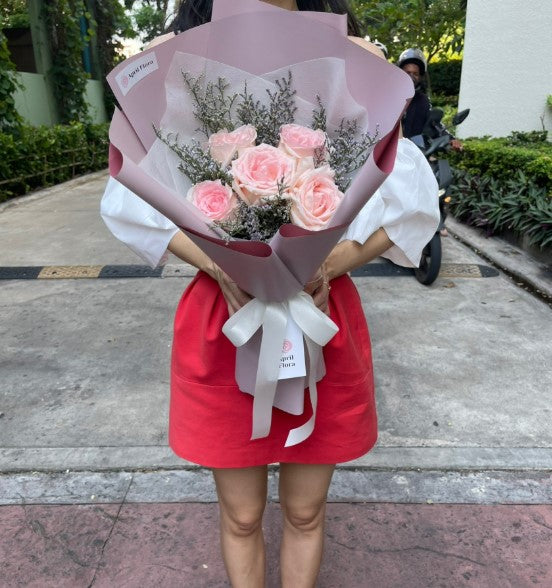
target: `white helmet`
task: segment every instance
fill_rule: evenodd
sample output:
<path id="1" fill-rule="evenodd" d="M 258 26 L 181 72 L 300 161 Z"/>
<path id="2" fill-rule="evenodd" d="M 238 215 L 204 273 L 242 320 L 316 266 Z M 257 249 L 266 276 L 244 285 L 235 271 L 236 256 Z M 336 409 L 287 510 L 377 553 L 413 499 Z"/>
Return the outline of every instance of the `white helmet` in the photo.
<path id="1" fill-rule="evenodd" d="M 376 39 L 372 41 L 369 35 L 367 35 L 363 38 L 367 41 L 370 42 L 382 51 L 386 59 L 388 58 L 388 52 L 387 47 Z"/>
<path id="2" fill-rule="evenodd" d="M 427 68 L 427 62 L 423 53 L 421 50 L 414 48 L 409 48 L 402 52 L 398 60 L 397 65 L 401 68 L 405 65 L 409 63 L 413 63 L 417 65 L 420 69 L 420 75 L 424 75 Z"/>

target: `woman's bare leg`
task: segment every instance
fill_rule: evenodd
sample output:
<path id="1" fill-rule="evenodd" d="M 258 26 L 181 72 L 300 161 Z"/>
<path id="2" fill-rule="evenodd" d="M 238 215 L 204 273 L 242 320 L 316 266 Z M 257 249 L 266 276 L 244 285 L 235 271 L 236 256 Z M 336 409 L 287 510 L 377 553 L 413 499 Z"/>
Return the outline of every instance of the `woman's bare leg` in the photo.
<path id="1" fill-rule="evenodd" d="M 287 588 L 311 588 L 315 586 L 321 562 L 323 547 L 325 514 L 327 493 L 335 465 L 286 464 L 282 463 L 280 467 L 279 490 L 284 519 L 283 534 L 281 550 L 281 567 L 282 587 Z"/>
<path id="2" fill-rule="evenodd" d="M 233 588 L 262 588 L 265 583 L 265 550 L 262 526 L 262 519 L 267 497 L 267 466 L 246 468 L 213 469 L 213 473 L 219 500 L 222 553 L 228 576 Z"/>

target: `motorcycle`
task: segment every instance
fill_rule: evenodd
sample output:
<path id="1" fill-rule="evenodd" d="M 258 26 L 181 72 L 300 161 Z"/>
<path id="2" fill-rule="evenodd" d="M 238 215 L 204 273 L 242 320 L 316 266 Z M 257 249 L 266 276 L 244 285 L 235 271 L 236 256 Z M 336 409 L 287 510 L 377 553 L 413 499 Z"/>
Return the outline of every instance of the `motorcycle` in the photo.
<path id="1" fill-rule="evenodd" d="M 441 109 L 433 108 L 430 112 L 429 117 L 422 134 L 411 139 L 421 149 L 429 163 L 437 180 L 439 188 L 439 206 L 441 218 L 435 234 L 423 250 L 419 266 L 415 271 L 415 277 L 421 284 L 430 285 L 435 281 L 440 271 L 442 255 L 441 236 L 441 231 L 445 226 L 445 221 L 447 214 L 447 206 L 450 201 L 450 187 L 453 180 L 452 171 L 448 160 L 439 154 L 446 154 L 449 149 L 453 136 L 447 130 L 442 121 L 444 113 Z M 452 121 L 455 126 L 464 121 L 471 110 L 467 109 L 456 114 Z"/>

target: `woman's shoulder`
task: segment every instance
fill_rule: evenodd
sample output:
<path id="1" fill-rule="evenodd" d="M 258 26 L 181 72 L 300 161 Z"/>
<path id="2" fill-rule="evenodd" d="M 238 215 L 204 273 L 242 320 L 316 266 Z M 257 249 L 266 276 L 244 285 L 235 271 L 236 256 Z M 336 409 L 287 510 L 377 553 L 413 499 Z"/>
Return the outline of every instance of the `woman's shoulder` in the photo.
<path id="1" fill-rule="evenodd" d="M 362 38 L 353 36 L 348 36 L 349 40 L 355 43 L 361 47 L 371 52 L 381 58 L 385 60 L 385 56 L 379 47 L 370 42 L 369 42 Z"/>
<path id="2" fill-rule="evenodd" d="M 147 50 L 174 37 L 176 33 L 172 32 L 169 32 L 154 39 L 144 47 L 144 50 Z"/>

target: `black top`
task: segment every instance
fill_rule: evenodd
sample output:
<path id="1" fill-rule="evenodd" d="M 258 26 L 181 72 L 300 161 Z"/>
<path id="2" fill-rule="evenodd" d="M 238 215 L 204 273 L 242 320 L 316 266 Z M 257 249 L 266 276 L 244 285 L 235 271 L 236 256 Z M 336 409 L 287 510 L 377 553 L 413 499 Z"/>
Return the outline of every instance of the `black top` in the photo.
<path id="1" fill-rule="evenodd" d="M 422 134 L 423 129 L 428 119 L 430 108 L 430 102 L 426 95 L 420 91 L 416 91 L 414 96 L 403 118 L 403 134 L 405 138 L 410 138 L 416 135 Z"/>

